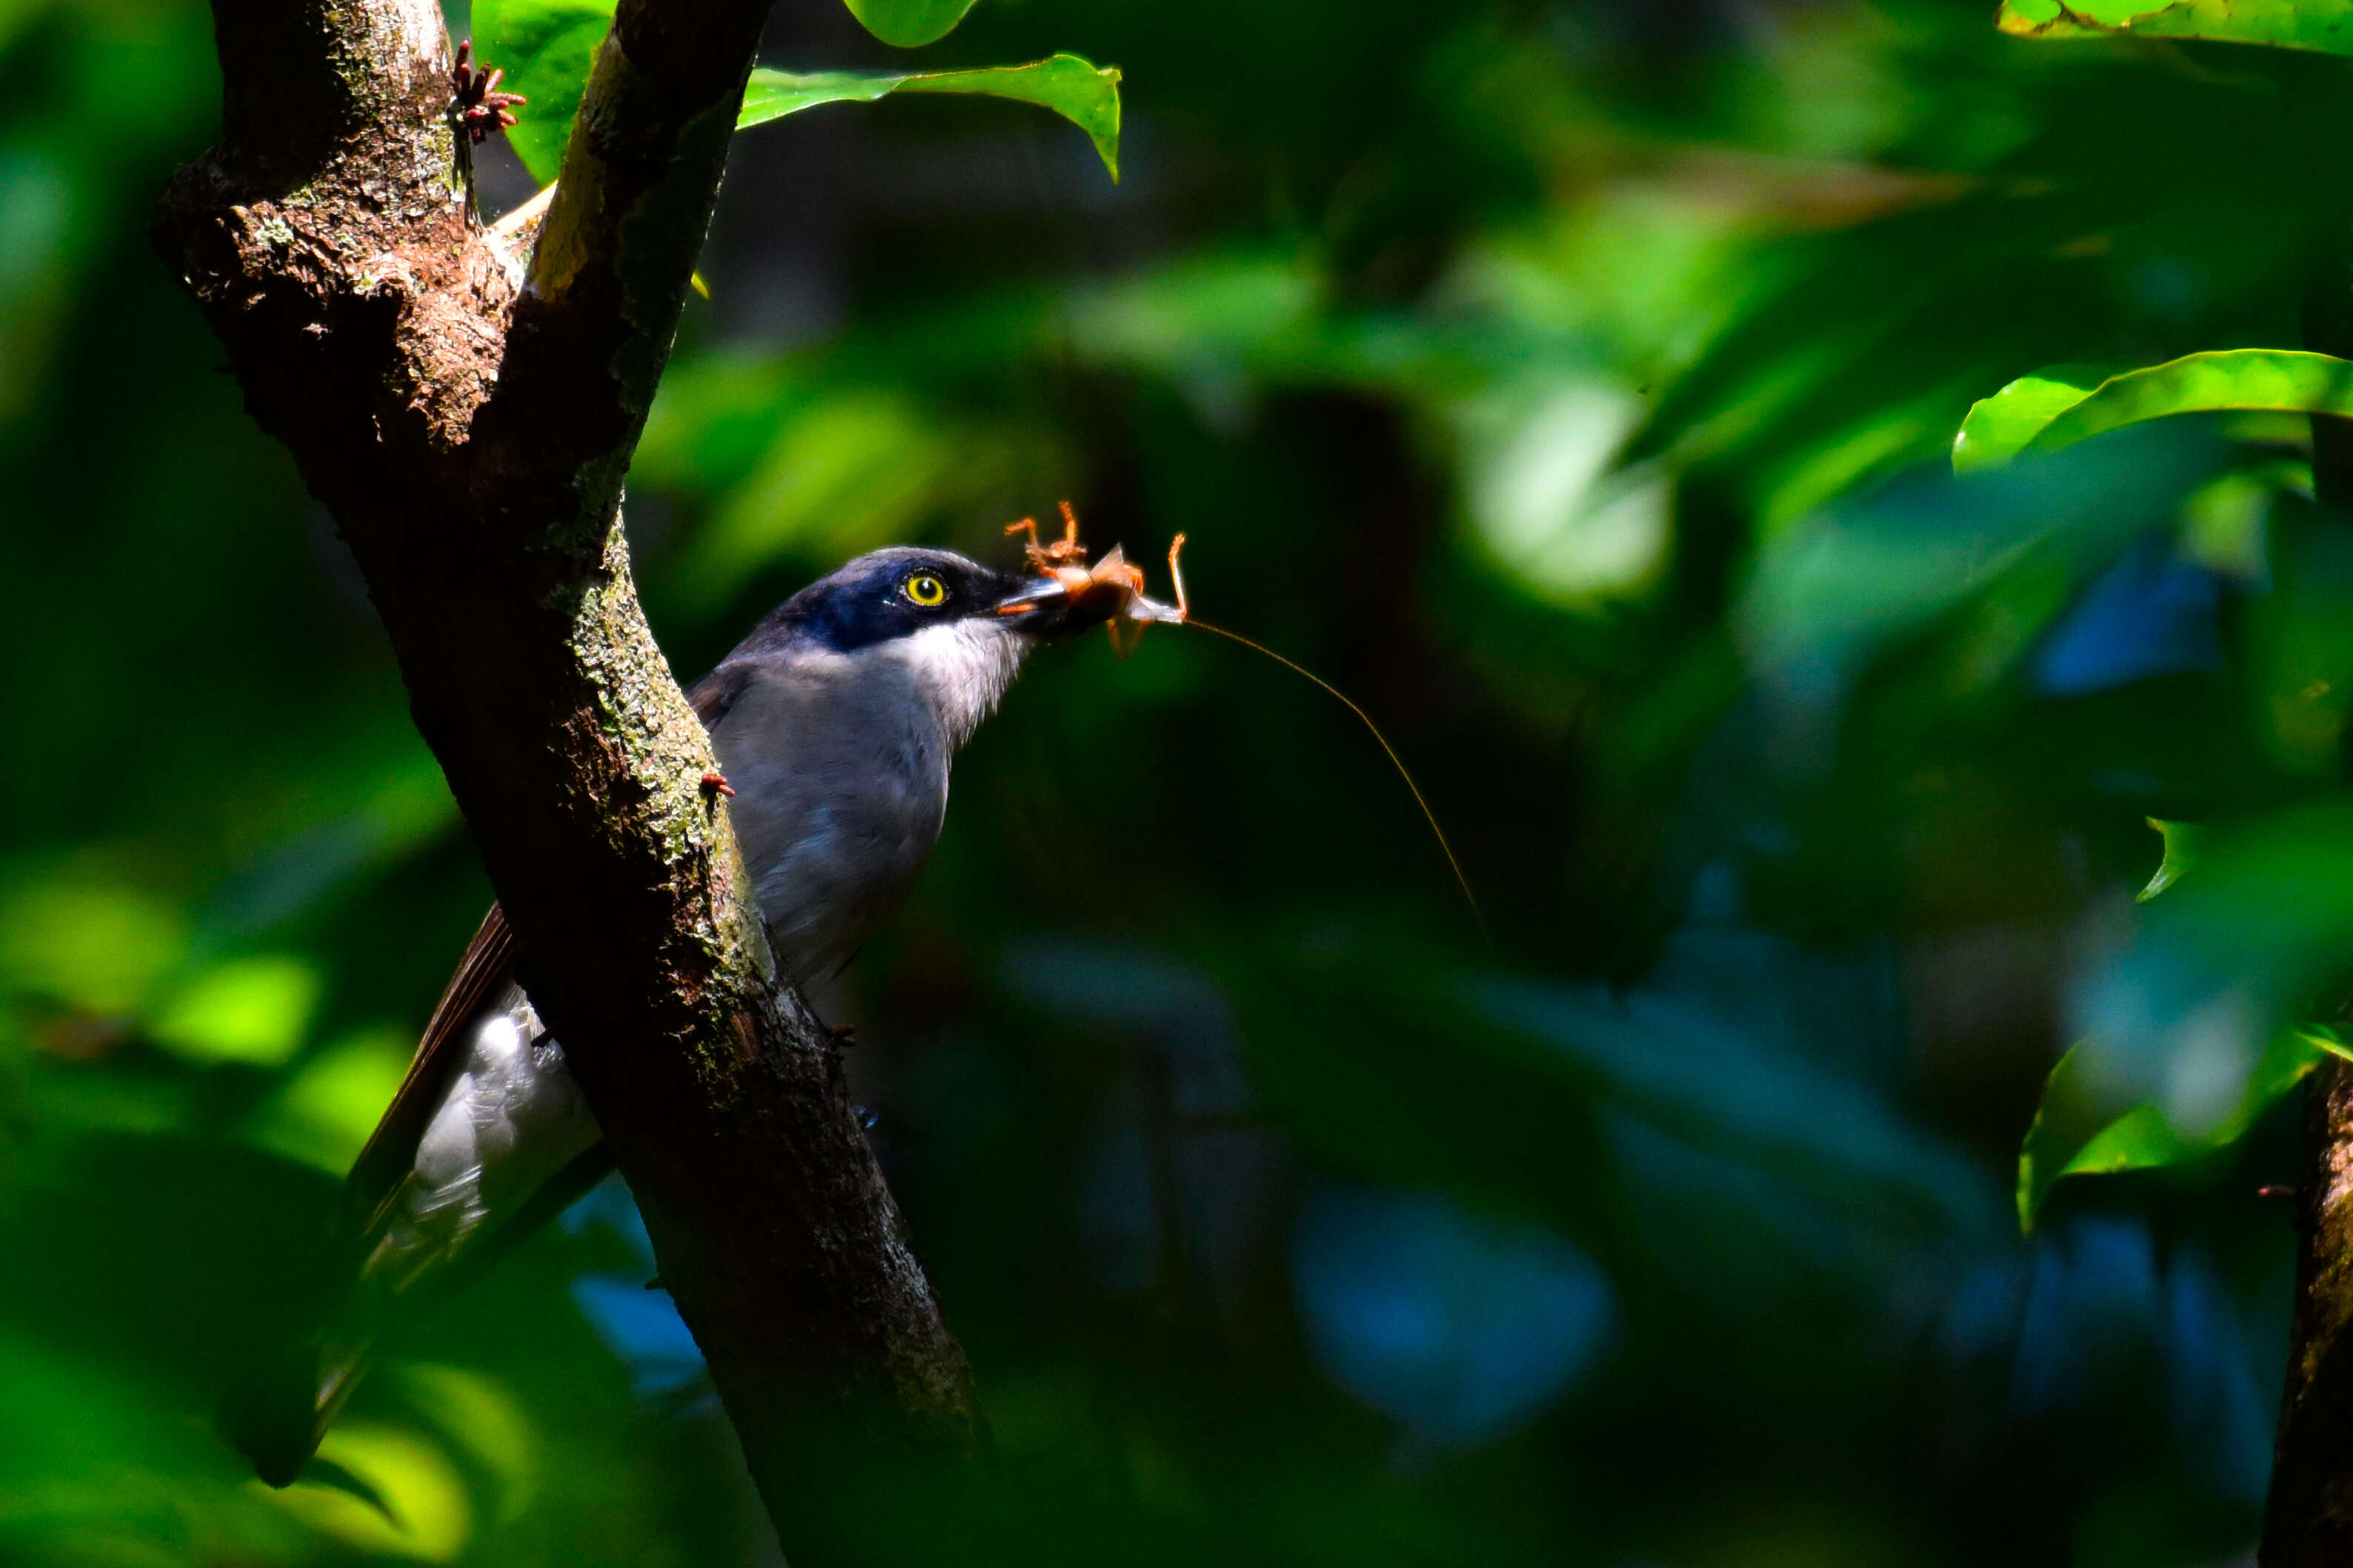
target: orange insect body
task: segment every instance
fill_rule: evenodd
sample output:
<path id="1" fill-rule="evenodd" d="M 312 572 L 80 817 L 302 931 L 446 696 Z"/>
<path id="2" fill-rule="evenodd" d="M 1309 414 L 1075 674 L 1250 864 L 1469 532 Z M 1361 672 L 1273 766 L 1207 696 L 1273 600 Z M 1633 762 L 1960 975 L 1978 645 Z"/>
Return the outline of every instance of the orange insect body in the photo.
<path id="1" fill-rule="evenodd" d="M 1074 607 L 1107 595 L 1116 599 L 1105 618 L 1113 647 L 1124 656 L 1134 649 L 1145 626 L 1155 622 L 1184 624 L 1188 615 L 1178 558 L 1186 536 L 1180 533 L 1172 540 L 1168 560 L 1177 601 L 1173 606 L 1148 598 L 1144 571 L 1127 562 L 1119 545 L 1091 567 L 1086 564 L 1088 551 L 1079 539 L 1079 526 L 1072 505 L 1067 501 L 1060 503 L 1066 528 L 1060 539 L 1041 543 L 1034 517 L 1008 525 L 1007 534 L 1027 533 L 1026 555 L 1032 570 L 1060 584 L 1069 603 Z"/>

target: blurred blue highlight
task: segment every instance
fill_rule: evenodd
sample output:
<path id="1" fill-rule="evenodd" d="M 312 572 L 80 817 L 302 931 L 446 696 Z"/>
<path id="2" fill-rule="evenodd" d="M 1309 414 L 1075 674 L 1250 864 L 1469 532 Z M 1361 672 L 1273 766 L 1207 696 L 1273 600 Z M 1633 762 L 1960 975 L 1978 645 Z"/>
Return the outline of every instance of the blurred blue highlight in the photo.
<path id="1" fill-rule="evenodd" d="M 1616 1295 L 1607 1274 L 1584 1253 L 1548 1229 L 1472 1211 L 1439 1194 L 1335 1185 L 1311 1197 L 1298 1219 L 1289 1257 L 1297 1310 L 1315 1363 L 1335 1383 L 1437 1448 L 1460 1450 L 1501 1437 L 1538 1415 L 1591 1370 L 1612 1339 Z"/>

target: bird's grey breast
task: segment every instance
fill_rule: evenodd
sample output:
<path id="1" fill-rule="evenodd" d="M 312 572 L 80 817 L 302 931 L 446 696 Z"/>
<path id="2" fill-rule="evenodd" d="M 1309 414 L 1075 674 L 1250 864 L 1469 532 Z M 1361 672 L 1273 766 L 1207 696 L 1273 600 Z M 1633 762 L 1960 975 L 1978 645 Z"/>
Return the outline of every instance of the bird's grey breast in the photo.
<path id="1" fill-rule="evenodd" d="M 735 795 L 730 809 L 781 969 L 797 984 L 829 974 L 846 963 L 907 890 L 935 845 L 944 818 L 953 742 L 934 705 L 902 659 L 811 649 L 760 664 L 712 731 L 713 745 Z"/>

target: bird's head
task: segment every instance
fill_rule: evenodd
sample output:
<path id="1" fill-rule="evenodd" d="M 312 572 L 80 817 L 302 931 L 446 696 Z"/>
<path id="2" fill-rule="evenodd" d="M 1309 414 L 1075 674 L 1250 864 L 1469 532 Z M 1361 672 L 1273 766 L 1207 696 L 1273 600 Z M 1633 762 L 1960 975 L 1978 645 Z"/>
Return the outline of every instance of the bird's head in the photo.
<path id="1" fill-rule="evenodd" d="M 952 745 L 961 745 L 997 704 L 1028 651 L 1039 643 L 1101 624 L 1119 607 L 1106 598 L 1073 596 L 1036 574 L 997 572 L 946 550 L 895 546 L 857 557 L 795 595 L 760 624 L 729 659 L 799 664 L 814 679 L 842 679 L 861 668 L 882 679 L 884 689 L 911 689 L 933 709 Z"/>
<path id="2" fill-rule="evenodd" d="M 957 627 L 964 635 L 1039 642 L 1100 625 L 1118 608 L 1114 604 L 1073 598 L 1038 575 L 997 572 L 947 550 L 894 546 L 859 556 L 793 595 L 764 622 L 755 640 L 800 640 L 834 652 L 850 653 L 942 627 Z"/>

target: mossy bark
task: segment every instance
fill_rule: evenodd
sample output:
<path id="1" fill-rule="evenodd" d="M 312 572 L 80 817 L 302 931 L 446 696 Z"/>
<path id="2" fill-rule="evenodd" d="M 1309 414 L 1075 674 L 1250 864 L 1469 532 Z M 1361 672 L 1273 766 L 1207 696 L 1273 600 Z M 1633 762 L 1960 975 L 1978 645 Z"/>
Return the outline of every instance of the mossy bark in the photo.
<path id="1" fill-rule="evenodd" d="M 450 100 L 448 44 L 432 0 L 215 0 L 226 94 L 224 142 L 174 179 L 156 220 L 156 242 L 220 334 L 255 418 L 286 444 L 358 557 L 400 663 L 418 727 L 442 763 L 519 941 L 526 981 L 570 1057 L 649 1223 L 664 1280 L 694 1331 L 786 1540 L 817 1514 L 818 1478 L 865 1454 L 958 1456 L 979 1440 L 969 1380 L 849 1108 L 830 1040 L 775 976 L 723 806 L 700 785 L 712 754 L 638 605 L 618 513 L 623 479 L 664 364 L 712 204 L 765 4 L 744 0 L 625 0 L 596 66 L 539 244 L 528 259 L 508 251 L 475 218 Z"/>

